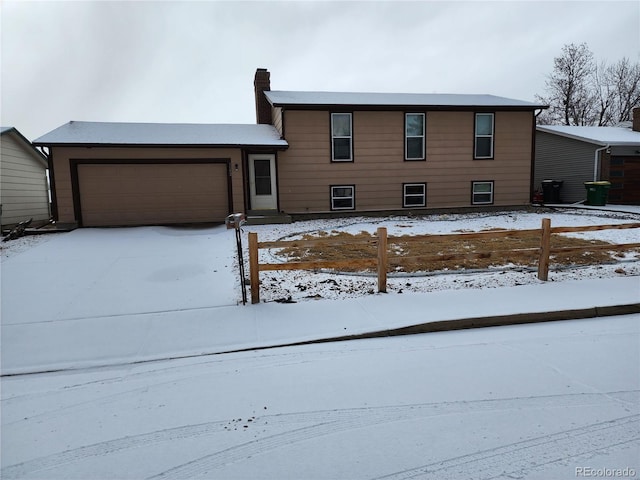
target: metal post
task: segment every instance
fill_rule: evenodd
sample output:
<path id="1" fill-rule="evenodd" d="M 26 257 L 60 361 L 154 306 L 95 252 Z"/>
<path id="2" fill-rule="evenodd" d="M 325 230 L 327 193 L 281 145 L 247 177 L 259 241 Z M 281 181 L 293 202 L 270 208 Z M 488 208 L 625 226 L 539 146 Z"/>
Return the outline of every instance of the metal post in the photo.
<path id="1" fill-rule="evenodd" d="M 249 257 L 250 277 L 251 295 L 252 305 L 260 302 L 259 268 L 258 249 L 258 237 L 256 232 L 250 232 L 248 237 L 249 241 Z"/>
<path id="2" fill-rule="evenodd" d="M 243 256 L 241 227 L 245 221 L 245 215 L 240 213 L 228 215 L 225 222 L 228 229 L 234 228 L 235 230 L 237 251 L 242 295 L 243 305 L 246 305 L 247 299 L 245 272 Z"/>

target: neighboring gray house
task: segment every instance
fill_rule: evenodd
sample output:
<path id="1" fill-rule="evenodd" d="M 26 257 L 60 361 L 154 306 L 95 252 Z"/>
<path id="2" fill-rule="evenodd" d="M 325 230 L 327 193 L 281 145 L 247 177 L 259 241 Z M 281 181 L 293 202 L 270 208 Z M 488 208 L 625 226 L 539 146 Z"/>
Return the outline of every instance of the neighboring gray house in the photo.
<path id="1" fill-rule="evenodd" d="M 0 222 L 1 226 L 12 225 L 32 218 L 35 224 L 45 222 L 50 219 L 50 215 L 48 183 L 46 174 L 47 168 L 47 159 L 14 127 L 0 127 Z"/>
<path id="2" fill-rule="evenodd" d="M 608 203 L 640 205 L 640 108 L 635 108 L 632 126 L 602 127 L 578 126 L 537 126 L 534 183 L 535 189 L 541 189 L 542 180 L 551 180 L 564 181 L 559 194 L 562 203 L 576 203 L 585 200 L 587 192 L 584 183 L 591 181 L 611 181 Z"/>

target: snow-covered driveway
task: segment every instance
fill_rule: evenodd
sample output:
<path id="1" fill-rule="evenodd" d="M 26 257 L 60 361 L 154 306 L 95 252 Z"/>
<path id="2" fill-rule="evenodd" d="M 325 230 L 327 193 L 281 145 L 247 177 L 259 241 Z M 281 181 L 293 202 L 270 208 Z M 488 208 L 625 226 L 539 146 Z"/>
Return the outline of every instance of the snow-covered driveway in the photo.
<path id="1" fill-rule="evenodd" d="M 234 277 L 235 236 L 223 227 L 199 228 L 159 227 L 140 227 L 109 229 L 80 229 L 64 234 L 57 234 L 48 241 L 22 252 L 19 256 L 5 260 L 2 264 L 2 325 L 57 321 L 206 308 L 237 304 L 238 278 Z"/>
<path id="2" fill-rule="evenodd" d="M 295 347 L 51 374 L 11 377 L 2 379 L 2 478 L 62 480 L 187 479 L 460 479 L 519 478 L 545 480 L 576 478 L 603 468 L 640 473 L 640 314 L 606 318 L 492 328 Z"/>

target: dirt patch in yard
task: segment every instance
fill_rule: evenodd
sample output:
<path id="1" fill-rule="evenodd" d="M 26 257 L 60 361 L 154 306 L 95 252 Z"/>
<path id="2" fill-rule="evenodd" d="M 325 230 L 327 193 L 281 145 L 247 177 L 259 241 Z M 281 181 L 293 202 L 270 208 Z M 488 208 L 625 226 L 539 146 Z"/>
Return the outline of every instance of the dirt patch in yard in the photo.
<path id="1" fill-rule="evenodd" d="M 538 249 L 540 245 L 540 234 L 532 234 L 528 236 L 512 238 L 480 238 L 454 239 L 450 237 L 424 236 L 418 241 L 412 236 L 389 237 L 389 261 L 390 271 L 401 272 L 425 272 L 445 270 L 480 269 L 510 265 L 531 267 L 537 265 Z M 335 231 L 304 235 L 301 240 L 325 240 L 310 246 L 289 246 L 278 251 L 276 255 L 284 257 L 291 261 L 338 261 L 354 259 L 375 258 L 377 254 L 376 237 L 368 232 L 353 234 Z M 625 255 L 618 252 L 603 250 L 565 252 L 551 255 L 551 265 L 592 265 L 612 262 Z M 555 234 L 551 238 L 551 248 L 585 247 L 609 244 L 603 241 L 582 239 Z M 341 271 L 362 271 L 362 269 L 345 267 Z M 457 258 L 460 254 L 465 257 Z"/>

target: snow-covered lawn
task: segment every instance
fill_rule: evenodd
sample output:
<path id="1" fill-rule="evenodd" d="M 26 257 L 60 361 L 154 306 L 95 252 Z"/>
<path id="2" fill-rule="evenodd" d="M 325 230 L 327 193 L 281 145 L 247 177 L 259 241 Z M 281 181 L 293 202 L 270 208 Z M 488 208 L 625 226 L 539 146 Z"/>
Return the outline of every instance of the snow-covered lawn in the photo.
<path id="1" fill-rule="evenodd" d="M 576 469 L 628 469 L 640 473 L 640 315 L 365 340 L 212 356 L 64 373 L 2 378 L 2 478 L 62 480 L 185 479 L 490 479 L 565 479 L 578 477 Z"/>
<path id="2" fill-rule="evenodd" d="M 640 208 L 628 208 L 628 212 L 565 208 L 548 210 L 434 215 L 422 217 L 393 217 L 389 218 L 361 217 L 342 218 L 297 222 L 286 225 L 244 226 L 244 232 L 257 232 L 259 241 L 287 240 L 300 238 L 302 234 L 330 233 L 336 231 L 356 234 L 363 231 L 375 234 L 377 227 L 386 227 L 390 236 L 477 232 L 490 229 L 539 229 L 543 218 L 550 218 L 552 227 L 565 226 L 585 226 L 640 222 Z M 282 300 L 291 297 L 291 301 L 302 301 L 359 297 L 375 293 L 378 289 L 375 275 L 342 274 L 289 270 L 261 272 L 260 276 L 261 284 L 261 299 L 265 301 Z M 417 273 L 389 274 L 387 293 L 425 292 L 474 288 L 492 288 L 539 283 L 535 269 L 514 265 L 505 265 L 490 270 L 442 271 L 425 274 Z M 612 264 L 583 267 L 563 267 L 551 264 L 550 280 L 556 282 L 589 278 L 600 278 L 624 275 L 640 275 L 640 257 L 633 253 L 625 253 L 620 261 Z M 627 229 L 566 234 L 586 239 L 594 239 L 615 243 L 638 243 L 639 229 Z M 287 261 L 275 250 L 260 250 L 260 260 L 264 263 L 276 263 Z M 248 259 L 246 235 L 244 258 Z"/>

